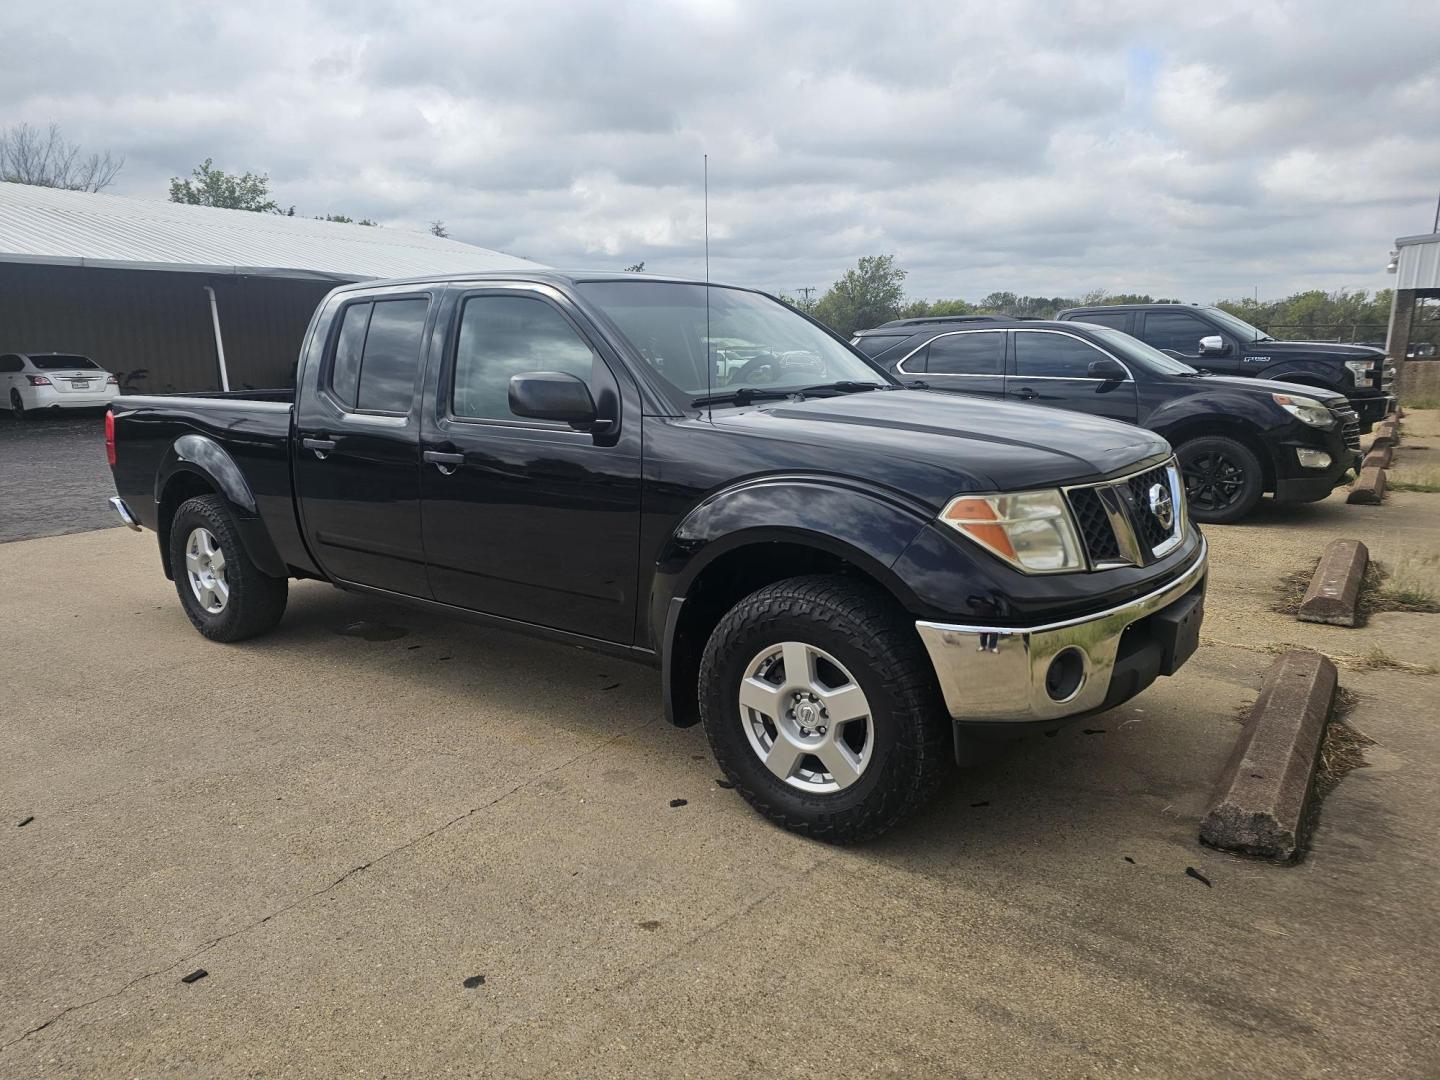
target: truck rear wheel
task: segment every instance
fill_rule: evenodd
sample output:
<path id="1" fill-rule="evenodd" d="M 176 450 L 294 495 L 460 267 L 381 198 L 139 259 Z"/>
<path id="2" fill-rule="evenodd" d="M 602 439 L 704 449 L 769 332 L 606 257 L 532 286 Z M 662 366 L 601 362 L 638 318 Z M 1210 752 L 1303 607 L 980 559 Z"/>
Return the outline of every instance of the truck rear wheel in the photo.
<path id="1" fill-rule="evenodd" d="M 1196 521 L 1205 524 L 1226 524 L 1236 522 L 1250 513 L 1262 498 L 1264 491 L 1264 476 L 1261 462 L 1249 448 L 1237 440 L 1222 436 L 1203 436 L 1183 442 L 1176 451 L 1185 487 L 1190 516 Z"/>
<path id="2" fill-rule="evenodd" d="M 256 636 L 276 626 L 284 612 L 288 595 L 288 580 L 265 575 L 250 559 L 240 541 L 233 514 L 225 500 L 216 494 L 193 498 L 182 504 L 173 518 L 169 538 L 171 567 L 181 604 L 194 626 L 206 637 L 219 642 L 233 642 Z"/>
<path id="3" fill-rule="evenodd" d="M 881 834 L 914 812 L 932 795 L 952 763 L 951 735 L 929 660 L 913 629 L 884 594 L 873 586 L 833 576 L 788 578 L 745 597 L 722 618 L 709 639 L 700 669 L 700 704 L 705 731 L 720 767 L 752 806 L 777 824 L 801 834 L 833 842 L 855 842 Z"/>

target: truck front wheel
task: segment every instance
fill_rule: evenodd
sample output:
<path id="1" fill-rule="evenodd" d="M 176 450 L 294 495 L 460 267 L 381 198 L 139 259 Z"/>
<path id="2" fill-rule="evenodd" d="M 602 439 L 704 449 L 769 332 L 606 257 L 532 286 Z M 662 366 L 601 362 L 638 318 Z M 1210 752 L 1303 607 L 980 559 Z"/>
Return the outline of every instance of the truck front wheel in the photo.
<path id="1" fill-rule="evenodd" d="M 1202 436 L 1179 444 L 1176 453 L 1184 482 L 1190 515 L 1195 521 L 1205 524 L 1226 524 L 1236 522 L 1250 513 L 1262 498 L 1264 490 L 1264 476 L 1261 462 L 1247 446 L 1237 440 L 1222 436 Z"/>
<path id="2" fill-rule="evenodd" d="M 777 824 L 801 834 L 833 842 L 853 842 L 879 835 L 911 814 L 932 795 L 952 763 L 951 735 L 929 661 L 913 628 L 883 593 L 867 584 L 833 576 L 788 578 L 745 597 L 722 618 L 709 639 L 700 669 L 700 704 L 705 731 L 720 767 L 752 806 Z"/>
<path id="3" fill-rule="evenodd" d="M 171 566 L 179 599 L 189 619 L 205 637 L 222 642 L 232 642 L 259 635 L 274 627 L 283 615 L 288 595 L 288 581 L 264 574 L 250 559 L 240 541 L 232 511 L 221 496 L 210 495 L 193 498 L 180 505 L 173 519 L 169 538 Z"/>

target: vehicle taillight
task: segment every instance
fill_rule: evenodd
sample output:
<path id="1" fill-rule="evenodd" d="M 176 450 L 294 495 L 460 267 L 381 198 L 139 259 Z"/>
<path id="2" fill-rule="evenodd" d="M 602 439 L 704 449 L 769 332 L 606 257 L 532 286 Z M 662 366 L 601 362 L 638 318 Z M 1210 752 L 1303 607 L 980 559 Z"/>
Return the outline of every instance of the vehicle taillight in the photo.
<path id="1" fill-rule="evenodd" d="M 114 385 L 118 386 L 119 382 L 117 376 L 113 374 L 108 376 L 106 381 L 107 385 Z"/>
<path id="2" fill-rule="evenodd" d="M 53 385 L 48 377 L 41 375 L 27 375 L 26 376 L 30 386 L 48 386 Z"/>
<path id="3" fill-rule="evenodd" d="M 113 468 L 116 464 L 115 418 L 112 411 L 107 410 L 105 416 L 105 441 L 108 464 Z"/>

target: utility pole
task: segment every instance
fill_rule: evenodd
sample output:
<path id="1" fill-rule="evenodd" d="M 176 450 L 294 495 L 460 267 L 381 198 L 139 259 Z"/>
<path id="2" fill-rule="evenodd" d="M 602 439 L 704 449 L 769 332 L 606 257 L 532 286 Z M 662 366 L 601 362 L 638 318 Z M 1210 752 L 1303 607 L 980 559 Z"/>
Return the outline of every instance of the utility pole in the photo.
<path id="1" fill-rule="evenodd" d="M 812 292 L 816 291 L 815 287 L 801 287 L 796 290 L 797 293 L 803 296 L 805 306 L 809 308 Z"/>

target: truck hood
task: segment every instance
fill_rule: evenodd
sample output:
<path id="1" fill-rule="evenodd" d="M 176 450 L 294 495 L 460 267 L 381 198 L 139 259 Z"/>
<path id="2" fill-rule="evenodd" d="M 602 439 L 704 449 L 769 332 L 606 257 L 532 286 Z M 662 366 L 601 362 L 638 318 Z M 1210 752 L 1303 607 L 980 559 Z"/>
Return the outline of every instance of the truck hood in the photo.
<path id="1" fill-rule="evenodd" d="M 1169 443 L 1145 429 L 1082 414 L 926 390 L 893 390 L 762 404 L 752 408 L 714 410 L 714 426 L 739 434 L 797 444 L 793 457 L 799 463 L 812 456 L 829 468 L 899 489 L 932 503 L 942 503 L 957 493 L 1047 487 L 1113 475 L 1170 456 Z M 814 447 L 814 455 L 799 448 Z"/>
<path id="2" fill-rule="evenodd" d="M 1261 341 L 1247 344 L 1245 350 L 1247 354 L 1267 354 L 1277 358 L 1319 358 L 1341 360 L 1374 359 L 1385 356 L 1384 350 L 1371 346 L 1346 344 L 1330 342 L 1282 341 Z"/>

